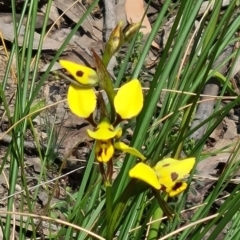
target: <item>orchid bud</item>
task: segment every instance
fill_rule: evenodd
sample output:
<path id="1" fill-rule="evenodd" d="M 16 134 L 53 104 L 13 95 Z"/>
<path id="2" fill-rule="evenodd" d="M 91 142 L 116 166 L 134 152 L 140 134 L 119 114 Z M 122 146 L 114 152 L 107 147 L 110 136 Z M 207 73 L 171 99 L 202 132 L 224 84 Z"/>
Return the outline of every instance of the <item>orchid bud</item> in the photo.
<path id="1" fill-rule="evenodd" d="M 106 45 L 103 57 L 103 62 L 106 67 L 112 57 L 119 49 L 122 45 L 123 43 L 122 26 L 122 22 L 119 22 L 119 23 L 113 30 Z"/>
<path id="2" fill-rule="evenodd" d="M 133 23 L 125 27 L 122 32 L 123 32 L 124 43 L 125 43 L 131 40 L 136 32 L 138 31 L 141 25 L 141 22 L 137 22 L 139 23 Z"/>

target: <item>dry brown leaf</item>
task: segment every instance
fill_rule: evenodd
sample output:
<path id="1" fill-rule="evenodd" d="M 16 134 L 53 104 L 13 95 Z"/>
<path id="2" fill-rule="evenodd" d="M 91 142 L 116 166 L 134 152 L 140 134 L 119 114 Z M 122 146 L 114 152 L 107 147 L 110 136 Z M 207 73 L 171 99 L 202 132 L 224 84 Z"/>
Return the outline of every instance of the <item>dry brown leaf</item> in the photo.
<path id="1" fill-rule="evenodd" d="M 0 13 L 0 18 L 1 22 L 3 22 L 7 24 L 13 24 L 13 20 L 12 13 Z M 36 22 L 35 27 L 38 28 L 42 28 L 45 16 L 41 13 L 37 13 L 36 20 Z M 21 15 L 20 14 L 16 14 L 16 18 L 17 22 L 19 22 L 21 17 Z M 27 20 L 27 16 L 26 15 L 23 19 L 23 23 L 21 24 L 26 25 Z M 47 25 L 48 25 L 52 24 L 52 20 L 50 19 L 48 19 L 48 21 Z"/>
<path id="2" fill-rule="evenodd" d="M 4 39 L 9 41 L 12 42 L 14 41 L 14 28 L 13 24 L 6 23 L 0 19 L 0 31 Z M 43 50 L 51 49 L 52 50 L 57 50 L 61 47 L 62 43 L 48 37 L 46 37 L 43 42 L 42 49 Z M 23 44 L 25 33 L 25 28 L 26 27 L 22 26 L 19 32 L 18 37 L 18 45 L 20 46 L 24 45 Z M 39 47 L 39 43 L 41 35 L 36 32 L 34 34 L 34 39 L 32 48 L 34 49 L 38 49 Z"/>
<path id="3" fill-rule="evenodd" d="M 86 11 L 86 10 L 82 4 L 79 1 L 69 0 L 64 1 L 60 0 L 55 0 L 55 3 L 57 7 L 58 8 L 66 14 L 73 22 L 77 23 Z M 83 27 L 85 31 L 87 31 L 93 35 L 94 36 L 95 36 L 93 28 L 93 20 L 89 15 L 83 22 L 81 26 Z"/>
<path id="4" fill-rule="evenodd" d="M 58 151 L 62 156 L 66 156 L 70 154 L 69 153 L 73 151 L 73 149 L 77 147 L 80 143 L 92 141 L 87 134 L 86 128 L 87 129 L 89 129 L 89 125 L 86 126 L 82 125 L 84 126 L 79 129 L 71 129 L 68 127 L 58 126 L 56 127 L 56 131 L 59 135 L 59 139 L 61 139 L 61 143 L 62 147 Z M 71 115 L 69 115 L 69 118 L 71 118 Z M 68 120 L 69 122 L 71 121 L 69 120 Z"/>
<path id="5" fill-rule="evenodd" d="M 147 34 L 149 34 L 151 31 L 152 30 L 151 25 L 146 15 L 144 17 L 145 10 L 144 3 L 144 1 L 142 0 L 135 0 L 133 5 L 133 1 L 131 0 L 126 0 L 125 7 L 125 8 L 127 19 L 129 23 L 136 23 L 141 21 L 143 16 L 144 16 L 142 23 L 142 27 L 140 30 L 144 35 Z M 152 46 L 156 47 L 156 48 L 160 49 L 159 45 L 154 41 L 152 42 Z"/>
<path id="6" fill-rule="evenodd" d="M 56 28 L 60 28 L 60 20 L 58 19 L 59 17 L 59 13 L 56 5 L 55 2 L 52 2 L 52 4 L 50 10 L 49 17 L 53 22 L 57 22 L 54 24 L 58 27 Z M 45 14 L 47 9 L 47 5 L 49 4 L 45 4 L 41 9 L 41 11 Z"/>
<path id="7" fill-rule="evenodd" d="M 101 55 L 104 48 L 104 46 L 102 42 L 96 41 L 86 35 L 80 36 L 81 35 L 77 33 L 73 35 L 73 36 L 69 42 L 72 48 L 65 52 L 63 59 L 68 60 L 84 65 L 95 67 L 95 64 L 91 56 L 91 49 L 94 49 L 97 53 L 97 54 Z M 71 29 L 67 28 L 60 28 L 62 29 L 57 29 L 50 37 L 58 41 L 63 42 L 71 32 Z"/>

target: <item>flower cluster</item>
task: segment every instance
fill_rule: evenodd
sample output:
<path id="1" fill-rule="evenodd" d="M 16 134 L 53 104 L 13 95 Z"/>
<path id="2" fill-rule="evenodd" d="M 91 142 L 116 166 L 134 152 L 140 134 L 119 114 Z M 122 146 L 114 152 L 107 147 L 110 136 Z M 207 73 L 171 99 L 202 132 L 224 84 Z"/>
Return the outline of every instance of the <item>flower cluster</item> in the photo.
<path id="1" fill-rule="evenodd" d="M 98 78 L 97 74 L 93 69 L 65 60 L 60 60 L 60 64 L 74 77 L 75 81 L 72 82 L 69 87 L 67 96 L 69 107 L 74 114 L 80 117 L 87 119 L 95 128 L 94 130 L 87 129 L 88 136 L 95 140 L 96 140 L 95 153 L 97 161 L 101 163 L 107 163 L 112 160 L 115 150 L 120 150 L 134 155 L 143 160 L 146 158 L 136 149 L 127 145 L 119 140 L 122 135 L 122 129 L 119 125 L 120 122 L 124 120 L 128 120 L 138 115 L 142 108 L 143 104 L 143 95 L 140 82 L 136 79 L 131 80 L 127 83 L 120 87 L 114 98 L 113 107 L 116 115 L 112 122 L 106 114 L 97 123 L 93 116 L 93 114 L 97 105 L 97 97 L 93 88 L 94 85 L 98 83 Z"/>
<path id="2" fill-rule="evenodd" d="M 114 91 L 112 82 L 106 69 L 106 67 L 111 58 L 121 45 L 129 40 L 139 28 L 141 24 L 134 24 L 129 27 L 122 30 L 122 25 L 120 22 L 113 31 L 106 45 L 102 60 L 98 56 L 93 50 L 93 56 L 96 66 L 96 71 L 90 68 L 70 61 L 60 60 L 61 66 L 67 70 L 72 75 L 74 79 L 70 79 L 71 83 L 68 90 L 67 97 L 69 107 L 72 112 L 79 117 L 84 118 L 90 122 L 94 129 L 87 129 L 88 136 L 95 140 L 95 157 L 99 164 L 101 173 L 104 179 L 108 184 L 111 180 L 113 171 L 113 165 L 114 153 L 118 150 L 137 156 L 142 161 L 134 166 L 129 172 L 129 176 L 143 181 L 150 185 L 152 188 L 166 192 L 171 197 L 175 196 L 185 190 L 187 186 L 185 179 L 192 169 L 195 162 L 195 158 L 190 158 L 183 160 L 179 160 L 168 158 L 158 162 L 153 168 L 144 163 L 145 157 L 136 149 L 129 146 L 120 140 L 122 133 L 121 122 L 132 119 L 138 115 L 142 109 L 143 105 L 143 95 L 141 85 L 139 79 L 133 79 L 121 86 L 117 92 Z M 101 90 L 105 92 L 108 98 L 110 108 L 107 108 L 106 103 L 103 99 L 103 94 L 99 91 L 97 95 L 94 88 L 97 84 Z M 99 107 L 100 117 L 98 121 L 94 116 L 97 106 Z"/>

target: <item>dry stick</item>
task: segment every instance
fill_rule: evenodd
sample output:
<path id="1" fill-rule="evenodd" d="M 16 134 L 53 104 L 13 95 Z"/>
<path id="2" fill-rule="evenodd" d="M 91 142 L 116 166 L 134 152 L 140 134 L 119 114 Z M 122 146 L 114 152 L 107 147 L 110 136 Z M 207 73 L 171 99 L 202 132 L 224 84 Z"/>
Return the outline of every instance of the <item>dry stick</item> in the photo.
<path id="1" fill-rule="evenodd" d="M 182 210 L 180 213 L 182 214 L 186 212 L 196 210 L 196 209 L 198 210 L 199 208 L 204 206 L 208 204 L 208 202 L 206 202 L 204 203 L 198 204 L 194 206 L 187 209 Z M 146 224 L 147 226 L 152 224 L 156 222 L 162 221 L 167 219 L 167 216 L 165 216 L 160 218 L 153 220 L 155 221 L 150 221 Z M 216 202 L 220 200 L 223 200 L 230 196 L 230 194 L 226 194 L 225 196 L 218 198 L 213 202 Z M 140 226 L 133 228 L 128 232 L 130 233 L 136 231 L 141 228 L 142 228 L 141 224 Z M 188 226 L 188 224 L 183 227 L 186 227 L 187 229 Z M 176 232 L 171 232 L 174 233 Z"/>
<path id="2" fill-rule="evenodd" d="M 115 0 L 104 0 L 104 20 L 103 35 L 103 39 L 105 43 L 109 38 L 110 35 L 112 31 L 115 27 L 116 26 L 115 11 L 114 6 L 115 8 Z"/>
<path id="3" fill-rule="evenodd" d="M 39 219 L 41 220 L 45 220 L 51 222 L 59 223 L 59 224 L 71 227 L 79 231 L 81 231 L 89 235 L 90 236 L 94 237 L 95 239 L 104 240 L 106 239 L 86 229 L 74 224 L 70 223 L 69 222 L 58 219 L 56 219 L 49 217 L 41 215 L 34 214 L 21 212 L 11 211 L 0 211 L 0 215 L 1 215 L 5 216 L 6 214 L 15 215 L 26 216 Z"/>
<path id="4" fill-rule="evenodd" d="M 187 225 L 183 226 L 172 232 L 171 232 L 168 234 L 158 239 L 159 240 L 163 240 L 168 239 L 172 236 L 176 235 L 181 232 L 188 228 L 197 226 L 199 223 L 203 223 L 209 220 L 216 218 L 219 214 L 217 213 L 218 214 L 214 214 L 204 218 L 196 221 L 194 222 L 192 222 Z"/>
<path id="5" fill-rule="evenodd" d="M 103 36 L 103 41 L 106 42 L 109 38 L 110 35 L 112 31 L 116 26 L 116 20 L 115 15 L 116 17 L 115 10 L 115 0 L 104 0 L 104 17 Z M 107 69 L 112 77 L 113 76 L 114 76 L 113 70 L 116 65 L 117 65 L 117 61 L 115 56 L 113 56 L 110 61 L 107 67 Z"/>
<path id="6" fill-rule="evenodd" d="M 200 124 L 205 120 L 210 117 L 212 113 L 214 108 L 215 100 L 211 101 L 205 102 L 200 103 L 197 110 L 192 124 L 191 129 L 193 129 Z M 204 95 L 218 95 L 219 90 L 220 86 L 218 79 L 215 77 L 211 77 L 210 79 L 205 85 L 203 92 Z M 228 46 L 224 51 L 213 64 L 213 69 L 216 67 L 227 58 L 229 57 L 233 50 L 233 46 Z M 197 141 L 201 139 L 203 136 L 205 132 L 208 125 L 209 124 L 205 124 L 191 135 L 191 139 L 192 138 Z M 220 73 L 224 75 L 227 70 L 227 65 L 223 65 L 219 70 Z M 205 96 L 200 99 L 205 100 Z"/>

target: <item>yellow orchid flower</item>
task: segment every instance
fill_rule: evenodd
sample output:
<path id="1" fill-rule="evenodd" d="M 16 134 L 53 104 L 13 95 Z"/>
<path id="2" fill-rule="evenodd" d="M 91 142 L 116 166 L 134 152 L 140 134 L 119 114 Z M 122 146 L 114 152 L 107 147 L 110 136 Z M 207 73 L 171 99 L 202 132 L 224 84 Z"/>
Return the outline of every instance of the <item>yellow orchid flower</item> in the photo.
<path id="1" fill-rule="evenodd" d="M 120 138 L 122 134 L 122 129 L 119 127 L 115 128 L 121 120 L 133 118 L 139 114 L 143 106 L 143 95 L 140 83 L 138 79 L 134 79 L 120 87 L 114 99 L 113 105 L 118 116 L 115 116 L 115 123 L 111 124 L 109 120 L 105 117 L 97 124 L 91 119 L 93 125 L 98 125 L 94 131 L 88 129 L 87 132 L 91 138 L 96 140 L 96 144 L 95 151 L 96 157 L 99 162 L 107 162 L 111 160 L 116 149 L 132 154 L 144 160 L 145 158 L 140 152 L 122 142 L 115 141 Z M 68 61 L 60 60 L 60 64 L 77 80 L 75 82 L 71 82 L 67 96 L 69 107 L 74 114 L 80 117 L 88 118 L 90 122 L 90 116 L 95 110 L 97 103 L 97 99 L 93 89 L 92 88 L 98 81 L 97 73 L 93 69 Z"/>
<path id="2" fill-rule="evenodd" d="M 153 188 L 164 191 L 171 197 L 173 197 L 184 191 L 187 187 L 187 183 L 183 181 L 189 174 L 193 167 L 195 162 L 195 158 L 189 158 L 182 160 L 178 160 L 170 158 L 167 158 L 158 162 L 155 167 L 152 168 L 146 164 L 142 163 L 136 164 L 129 172 L 129 176 L 132 178 L 136 178 L 145 182 L 153 187 Z"/>
<path id="3" fill-rule="evenodd" d="M 89 137 L 96 140 L 96 144 L 95 151 L 96 157 L 99 162 L 106 162 L 110 161 L 114 154 L 115 150 L 116 149 L 120 150 L 124 152 L 129 153 L 138 157 L 143 160 L 145 160 L 145 158 L 138 150 L 134 148 L 129 146 L 122 142 L 116 142 L 116 140 L 120 138 L 122 134 L 122 129 L 119 127 L 115 129 L 114 128 L 109 122 L 108 119 L 103 119 L 98 125 L 95 131 L 87 130 Z"/>

